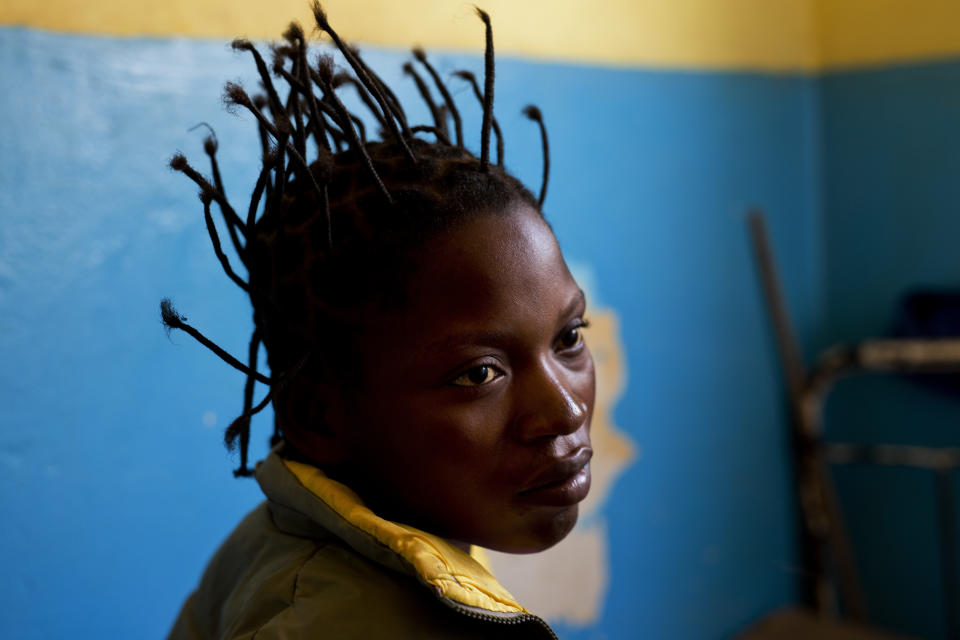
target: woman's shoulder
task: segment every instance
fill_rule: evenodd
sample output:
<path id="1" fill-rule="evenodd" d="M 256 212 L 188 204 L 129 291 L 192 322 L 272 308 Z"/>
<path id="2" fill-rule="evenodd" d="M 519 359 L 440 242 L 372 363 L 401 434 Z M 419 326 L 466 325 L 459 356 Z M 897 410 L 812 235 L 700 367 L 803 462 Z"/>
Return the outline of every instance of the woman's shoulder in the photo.
<path id="1" fill-rule="evenodd" d="M 430 589 L 413 578 L 368 559 L 334 537 L 304 537 L 279 529 L 266 502 L 248 515 L 214 555 L 197 590 L 189 597 L 172 631 L 170 639 L 228 638 L 232 640 L 283 638 L 397 638 L 490 637 L 490 628 L 446 606 Z"/>

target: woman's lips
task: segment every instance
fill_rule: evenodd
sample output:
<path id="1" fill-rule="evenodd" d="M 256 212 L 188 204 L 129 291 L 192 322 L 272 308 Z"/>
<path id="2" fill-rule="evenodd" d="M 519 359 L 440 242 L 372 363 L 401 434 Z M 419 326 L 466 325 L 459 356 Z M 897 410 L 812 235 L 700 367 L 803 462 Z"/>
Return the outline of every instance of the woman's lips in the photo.
<path id="1" fill-rule="evenodd" d="M 589 462 L 593 452 L 590 447 L 581 447 L 569 456 L 555 460 L 528 483 L 528 488 L 518 492 L 517 497 L 521 502 L 534 505 L 562 507 L 571 506 L 580 502 L 588 495 L 591 481 Z"/>

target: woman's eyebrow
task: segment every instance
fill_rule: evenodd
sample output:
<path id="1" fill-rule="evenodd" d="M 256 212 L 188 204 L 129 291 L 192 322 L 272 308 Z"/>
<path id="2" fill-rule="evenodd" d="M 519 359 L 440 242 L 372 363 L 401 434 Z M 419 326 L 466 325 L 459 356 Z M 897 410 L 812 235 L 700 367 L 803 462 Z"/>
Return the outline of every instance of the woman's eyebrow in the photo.
<path id="1" fill-rule="evenodd" d="M 491 346 L 502 346 L 510 341 L 510 335 L 503 331 L 491 330 L 481 330 L 479 331 L 468 331 L 452 334 L 426 344 L 420 351 L 421 357 L 427 357 L 454 347 L 465 345 L 475 345 L 479 344 Z M 564 323 L 579 310 L 586 308 L 586 296 L 582 289 L 578 288 L 577 292 L 560 314 L 560 322 Z"/>
<path id="2" fill-rule="evenodd" d="M 579 310 L 581 310 L 581 315 L 585 310 L 587 302 L 584 291 L 579 287 L 576 294 L 570 301 L 561 314 L 561 322 L 566 322 L 567 318 L 575 314 Z"/>
<path id="3" fill-rule="evenodd" d="M 509 339 L 508 335 L 501 331 L 491 330 L 489 331 L 470 331 L 452 334 L 438 340 L 428 343 L 421 351 L 422 357 L 428 357 L 439 352 L 442 352 L 451 348 L 467 344 L 502 345 L 506 343 Z"/>

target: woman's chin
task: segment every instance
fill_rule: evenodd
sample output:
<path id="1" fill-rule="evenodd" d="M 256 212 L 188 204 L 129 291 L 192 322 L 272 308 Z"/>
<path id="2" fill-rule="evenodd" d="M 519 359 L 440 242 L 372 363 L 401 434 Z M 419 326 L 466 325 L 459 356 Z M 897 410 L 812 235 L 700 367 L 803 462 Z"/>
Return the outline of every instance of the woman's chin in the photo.
<path id="1" fill-rule="evenodd" d="M 519 535 L 512 536 L 507 540 L 494 541 L 489 544 L 479 544 L 491 550 L 514 554 L 530 554 L 544 551 L 554 546 L 564 539 L 572 530 L 576 524 L 579 511 L 577 504 L 560 507 L 541 507 L 536 509 L 537 513 L 528 515 L 528 522 Z"/>

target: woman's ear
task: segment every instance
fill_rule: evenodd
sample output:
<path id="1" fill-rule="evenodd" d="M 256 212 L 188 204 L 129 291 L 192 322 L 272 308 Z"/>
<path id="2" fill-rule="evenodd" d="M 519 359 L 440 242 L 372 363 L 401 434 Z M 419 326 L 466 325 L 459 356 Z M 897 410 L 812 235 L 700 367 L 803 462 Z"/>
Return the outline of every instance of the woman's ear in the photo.
<path id="1" fill-rule="evenodd" d="M 338 386 L 314 381 L 302 376 L 295 376 L 287 383 L 274 405 L 277 419 L 285 439 L 303 455 L 320 467 L 337 467 L 346 461 L 348 447 L 346 443 L 342 393 Z"/>

